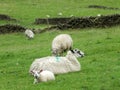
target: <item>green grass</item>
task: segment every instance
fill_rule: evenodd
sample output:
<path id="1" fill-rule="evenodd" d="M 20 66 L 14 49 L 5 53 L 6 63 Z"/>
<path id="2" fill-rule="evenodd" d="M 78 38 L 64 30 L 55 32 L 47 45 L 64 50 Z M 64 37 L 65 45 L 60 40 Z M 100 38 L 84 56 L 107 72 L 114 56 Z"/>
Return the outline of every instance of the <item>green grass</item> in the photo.
<path id="1" fill-rule="evenodd" d="M 24 34 L 23 33 L 3 34 L 0 35 L 0 90 L 119 90 L 120 88 L 120 26 L 115 26 L 117 27 L 106 28 L 102 29 L 102 28 L 97 29 L 95 28 L 76 30 L 53 31 L 43 33 L 39 34 L 36 34 L 34 39 L 32 40 L 27 40 Z M 58 12 L 62 12 L 64 15 L 62 16 L 68 16 L 72 14 L 76 16 L 87 16 L 91 15 L 95 16 L 99 13 L 106 15 L 107 14 L 112 14 L 119 13 L 119 11 L 117 10 L 110 10 L 92 9 L 84 8 L 91 4 L 103 5 L 112 7 L 116 7 L 120 8 L 119 4 L 120 2 L 119 0 L 63 0 L 65 1 L 57 0 L 21 0 L 1 0 L 0 3 L 0 13 L 9 15 L 21 21 L 17 23 L 26 27 L 32 27 L 41 28 L 41 24 L 40 26 L 36 26 L 31 24 L 34 20 L 35 18 L 40 17 L 46 17 L 46 14 L 48 14 L 52 16 L 52 17 L 56 17 Z M 74 48 L 78 48 L 85 52 L 85 57 L 81 58 L 78 59 L 80 63 L 82 68 L 80 72 L 69 73 L 65 74 L 57 75 L 55 81 L 48 82 L 44 83 L 40 83 L 35 85 L 33 83 L 33 77 L 28 73 L 30 65 L 35 60 L 33 59 L 38 58 L 46 56 L 51 55 L 51 45 L 52 39 L 57 35 L 62 33 L 66 33 L 71 35 L 73 39 L 74 43 Z M 1 24 L 11 23 L 16 24 L 15 22 L 4 21 L 0 21 L 0 25 Z"/>
<path id="2" fill-rule="evenodd" d="M 83 31 L 75 30 L 70 31 L 70 32 L 66 30 L 64 31 L 56 31 L 48 32 L 40 34 L 36 34 L 35 38 L 32 40 L 27 40 L 23 34 L 21 33 L 16 33 L 10 34 L 0 35 L 0 42 L 1 40 L 0 47 L 0 76 L 1 81 L 0 82 L 0 86 L 1 90 L 18 90 L 16 89 L 23 90 L 39 90 L 37 89 L 44 90 L 60 90 L 64 89 L 69 90 L 80 90 L 78 89 L 87 90 L 118 90 L 120 87 L 120 77 L 119 79 L 120 70 L 119 72 L 120 66 L 120 56 L 119 58 L 120 52 L 120 37 L 119 33 L 120 33 L 119 27 L 112 27 L 114 28 L 100 29 L 84 29 Z M 52 39 L 57 35 L 62 33 L 67 33 L 71 35 L 74 41 L 74 48 L 78 48 L 84 51 L 85 52 L 85 56 L 84 58 L 80 58 L 78 59 L 81 64 L 82 68 L 83 69 L 79 72 L 71 73 L 59 75 L 56 76 L 56 80 L 51 82 L 36 84 L 38 85 L 33 85 L 33 78 L 32 76 L 28 74 L 29 68 L 32 62 L 35 58 L 42 57 L 50 55 L 50 51 L 51 43 Z"/>
<path id="3" fill-rule="evenodd" d="M 120 4 L 119 6 L 120 1 L 118 0 L 74 0 L 76 1 L 72 0 L 51 0 L 53 1 L 47 0 L 15 0 L 1 0 L 0 3 L 0 13 L 2 14 L 6 14 L 12 17 L 13 18 L 15 18 L 21 22 L 17 23 L 26 27 L 34 27 L 39 28 L 31 24 L 35 21 L 35 18 L 46 18 L 46 15 L 50 15 L 50 17 L 58 17 L 58 13 L 61 12 L 63 13 L 63 17 L 69 17 L 70 15 L 79 16 L 77 17 L 83 16 L 81 17 L 88 16 L 97 16 L 99 14 L 105 15 L 112 14 L 116 14 L 116 13 L 120 14 L 120 10 L 110 10 L 98 9 L 94 9 L 86 8 L 90 5 L 98 5 L 111 7 L 120 8 Z M 9 23 L 13 23 L 15 22 L 11 22 Z M 6 23 L 8 23 L 7 21 Z"/>

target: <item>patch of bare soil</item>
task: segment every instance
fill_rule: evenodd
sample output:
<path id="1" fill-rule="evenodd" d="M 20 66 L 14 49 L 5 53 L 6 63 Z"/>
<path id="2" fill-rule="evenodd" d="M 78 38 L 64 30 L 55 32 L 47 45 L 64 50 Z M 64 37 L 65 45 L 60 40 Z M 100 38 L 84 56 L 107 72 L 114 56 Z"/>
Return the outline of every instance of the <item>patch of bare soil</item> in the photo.
<path id="1" fill-rule="evenodd" d="M 118 25 L 120 25 L 120 14 L 113 14 L 115 15 L 110 15 L 102 16 L 104 15 L 98 16 L 94 16 L 96 17 L 91 16 L 87 17 L 83 17 L 77 18 L 79 17 L 65 18 L 49 18 L 48 21 L 50 23 L 49 19 L 50 20 L 52 20 L 50 21 L 56 25 L 50 26 L 52 27 L 45 28 L 41 30 L 33 30 L 37 33 L 41 33 L 52 30 L 56 29 L 58 30 L 71 29 L 75 29 L 80 28 L 78 29 L 85 28 L 103 28 L 110 27 Z M 20 32 L 24 32 L 26 28 L 23 27 L 19 25 L 14 25 L 6 24 L 8 25 L 4 25 L 0 26 L 0 34 L 5 33 Z M 45 21 L 46 23 L 46 18 Z M 48 24 L 47 22 L 46 24 Z"/>
<path id="2" fill-rule="evenodd" d="M 90 27 L 101 28 L 112 27 L 113 26 L 120 25 L 120 14 L 114 14 L 116 15 L 111 15 L 101 16 L 91 17 L 93 16 L 88 17 L 74 18 L 73 18 L 69 20 L 65 23 L 61 24 L 58 24 L 54 26 L 49 27 L 51 28 L 47 28 L 44 30 L 49 29 L 54 29 L 52 28 L 57 29 L 61 29 L 59 30 L 68 29 L 85 28 L 92 28 Z"/>
<path id="3" fill-rule="evenodd" d="M 25 28 L 19 25 L 13 25 L 8 24 L 0 26 L 0 34 L 8 33 L 19 32 L 24 32 L 25 30 Z"/>
<path id="4" fill-rule="evenodd" d="M 102 28 L 109 27 L 113 26 L 120 25 L 120 15 L 119 14 L 115 14 L 115 15 L 100 16 L 94 17 L 87 17 L 79 18 L 75 18 L 67 22 L 66 24 L 58 25 L 56 26 L 60 29 L 64 29 L 73 28 L 71 29 L 80 28 L 86 28 L 93 27 Z"/>
<path id="5" fill-rule="evenodd" d="M 89 5 L 88 8 L 94 8 L 103 9 L 107 9 L 116 10 L 120 10 L 120 8 L 110 7 L 97 5 Z"/>

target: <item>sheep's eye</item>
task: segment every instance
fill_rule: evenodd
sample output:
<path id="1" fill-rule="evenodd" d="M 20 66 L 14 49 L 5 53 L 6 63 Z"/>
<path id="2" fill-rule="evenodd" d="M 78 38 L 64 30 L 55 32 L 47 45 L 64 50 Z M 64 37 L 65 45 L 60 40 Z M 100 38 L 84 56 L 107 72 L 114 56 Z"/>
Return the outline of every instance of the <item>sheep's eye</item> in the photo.
<path id="1" fill-rule="evenodd" d="M 79 51 L 76 53 L 79 53 L 81 55 L 83 54 Z"/>
<path id="2" fill-rule="evenodd" d="M 72 53 L 74 53 L 74 50 L 71 50 Z"/>
<path id="3" fill-rule="evenodd" d="M 77 51 L 77 49 L 74 50 Z"/>
<path id="4" fill-rule="evenodd" d="M 77 51 L 77 53 L 80 53 L 80 51 Z"/>

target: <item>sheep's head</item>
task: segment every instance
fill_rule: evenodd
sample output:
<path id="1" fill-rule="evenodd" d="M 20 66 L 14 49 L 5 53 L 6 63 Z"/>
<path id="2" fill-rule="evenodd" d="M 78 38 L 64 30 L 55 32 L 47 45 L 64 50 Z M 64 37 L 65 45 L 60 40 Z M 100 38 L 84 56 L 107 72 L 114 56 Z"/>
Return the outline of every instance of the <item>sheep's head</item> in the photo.
<path id="1" fill-rule="evenodd" d="M 59 50 L 55 48 L 52 48 L 52 55 L 55 56 L 60 55 L 58 54 L 62 52 L 58 52 Z"/>
<path id="2" fill-rule="evenodd" d="M 40 77 L 40 72 L 42 72 L 42 70 L 38 71 L 32 70 L 31 72 L 32 74 L 36 79 Z"/>
<path id="3" fill-rule="evenodd" d="M 57 53 L 57 50 L 53 48 L 51 52 L 54 57 Z"/>
<path id="4" fill-rule="evenodd" d="M 71 50 L 71 52 L 77 57 L 83 57 L 84 56 L 84 52 L 82 52 L 82 51 L 78 49 Z"/>

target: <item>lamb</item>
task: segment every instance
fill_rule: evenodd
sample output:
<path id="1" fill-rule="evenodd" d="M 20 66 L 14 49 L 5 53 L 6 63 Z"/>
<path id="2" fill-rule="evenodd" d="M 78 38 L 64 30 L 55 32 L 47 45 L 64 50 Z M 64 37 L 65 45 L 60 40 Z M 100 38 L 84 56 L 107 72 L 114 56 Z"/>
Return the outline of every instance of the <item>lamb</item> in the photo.
<path id="1" fill-rule="evenodd" d="M 32 70 L 31 73 L 32 73 L 34 77 L 34 81 L 33 84 L 35 84 L 41 82 L 45 82 L 53 80 L 55 80 L 55 77 L 53 73 L 49 71 L 45 70 L 42 70 L 38 71 Z"/>
<path id="2" fill-rule="evenodd" d="M 27 29 L 26 28 L 25 35 L 29 38 L 27 39 L 31 39 L 34 38 L 34 34 L 31 30 Z"/>
<path id="3" fill-rule="evenodd" d="M 58 56 L 59 55 L 63 53 L 64 51 L 72 49 L 73 43 L 73 41 L 70 35 L 66 34 L 61 34 L 57 36 L 53 39 L 52 44 L 52 55 Z"/>
<path id="4" fill-rule="evenodd" d="M 71 72 L 79 71 L 81 70 L 81 66 L 78 60 L 77 61 L 77 57 L 83 57 L 84 55 L 85 54 L 81 51 L 77 49 L 78 50 L 70 50 L 68 51 L 66 56 L 65 57 L 51 56 L 44 57 L 36 59 L 33 62 L 30 67 L 29 72 L 30 73 L 32 73 L 30 72 L 34 70 L 38 71 L 42 69 L 43 70 L 47 70 L 53 72 L 55 74 L 61 74 Z"/>

